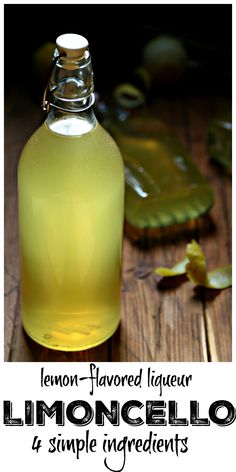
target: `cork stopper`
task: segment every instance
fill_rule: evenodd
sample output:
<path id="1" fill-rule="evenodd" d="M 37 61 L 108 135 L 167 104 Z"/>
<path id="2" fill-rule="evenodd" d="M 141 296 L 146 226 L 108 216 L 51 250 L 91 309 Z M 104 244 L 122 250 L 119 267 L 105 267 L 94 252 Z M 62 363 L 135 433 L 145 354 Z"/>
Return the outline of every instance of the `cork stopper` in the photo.
<path id="1" fill-rule="evenodd" d="M 87 39 L 80 35 L 76 34 L 72 34 L 68 33 L 69 34 L 64 34 L 59 36 L 56 40 L 57 50 L 58 48 L 59 53 L 65 55 L 69 60 L 82 57 L 88 47 L 88 43 Z"/>

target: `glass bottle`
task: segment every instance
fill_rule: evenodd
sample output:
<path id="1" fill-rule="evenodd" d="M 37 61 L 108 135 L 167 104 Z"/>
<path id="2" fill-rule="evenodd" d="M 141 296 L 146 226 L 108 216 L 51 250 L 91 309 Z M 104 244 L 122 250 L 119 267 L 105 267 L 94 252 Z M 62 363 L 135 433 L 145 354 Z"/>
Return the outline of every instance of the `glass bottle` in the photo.
<path id="1" fill-rule="evenodd" d="M 168 227 L 172 231 L 172 227 L 196 219 L 207 212 L 213 204 L 213 192 L 208 182 L 183 147 L 169 126 L 156 117 L 155 108 L 148 107 L 145 103 L 145 95 L 134 85 L 125 83 L 117 86 L 113 94 L 113 101 L 112 106 L 107 106 L 106 102 L 98 102 L 97 106 L 103 125 L 113 137 L 120 148 L 124 161 L 126 186 L 125 195 L 125 219 L 131 229 L 141 231 L 152 230 Z"/>
<path id="2" fill-rule="evenodd" d="M 21 301 L 23 326 L 28 335 L 40 344 L 53 349 L 69 351 L 83 350 L 100 344 L 112 335 L 118 326 L 120 317 L 121 256 L 123 225 L 124 188 L 124 174 L 122 158 L 117 146 L 111 137 L 98 123 L 92 109 L 94 98 L 93 74 L 87 40 L 79 35 L 66 34 L 57 37 L 54 65 L 44 97 L 43 107 L 48 112 L 45 122 L 31 137 L 25 146 L 21 155 L 18 172 L 19 220 L 20 237 Z"/>
<path id="3" fill-rule="evenodd" d="M 177 138 L 166 124 L 151 116 L 141 116 L 131 118 L 118 124 L 112 123 L 109 131 L 118 144 L 124 160 L 126 184 L 125 201 L 125 218 L 130 225 L 139 229 L 158 228 L 171 226 L 184 223 L 195 219 L 204 214 L 210 209 L 213 203 L 213 192 L 209 184 L 189 156 Z"/>
<path id="4" fill-rule="evenodd" d="M 224 115 L 222 112 L 222 115 L 215 118 L 211 123 L 208 130 L 207 139 L 207 148 L 210 158 L 214 160 L 223 166 L 230 171 L 232 171 L 232 118 L 229 113 Z"/>

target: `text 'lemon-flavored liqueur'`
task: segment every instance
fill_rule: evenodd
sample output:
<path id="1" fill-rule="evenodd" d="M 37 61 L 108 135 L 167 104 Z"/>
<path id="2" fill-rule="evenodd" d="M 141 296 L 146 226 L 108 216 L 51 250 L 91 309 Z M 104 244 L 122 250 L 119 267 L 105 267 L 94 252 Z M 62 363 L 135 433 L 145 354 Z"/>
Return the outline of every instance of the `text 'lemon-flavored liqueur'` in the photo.
<path id="1" fill-rule="evenodd" d="M 44 106 L 48 112 L 45 122 L 31 137 L 24 148 L 20 160 L 18 174 L 20 244 L 21 288 L 21 301 L 23 325 L 29 336 L 42 345 L 54 349 L 71 351 L 87 349 L 101 343 L 113 334 L 119 324 L 120 314 L 121 258 L 123 223 L 124 189 L 124 178 L 123 163 L 119 150 L 112 138 L 98 123 L 92 110 L 93 98 L 93 76 L 87 40 L 81 36 L 69 34 L 58 37 L 53 70 L 44 99 Z"/>

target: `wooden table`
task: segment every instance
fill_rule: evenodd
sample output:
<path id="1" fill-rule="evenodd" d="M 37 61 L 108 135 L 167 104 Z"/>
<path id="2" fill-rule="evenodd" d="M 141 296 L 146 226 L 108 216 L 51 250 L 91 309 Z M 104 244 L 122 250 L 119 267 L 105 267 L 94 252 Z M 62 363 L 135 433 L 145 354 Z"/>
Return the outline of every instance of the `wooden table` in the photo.
<path id="1" fill-rule="evenodd" d="M 213 208 L 204 220 L 196 221 L 186 230 L 170 237 L 165 235 L 155 239 L 135 243 L 126 235 L 124 239 L 123 262 L 122 315 L 121 325 L 113 337 L 99 347 L 84 352 L 72 353 L 58 352 L 44 348 L 29 339 L 24 333 L 21 326 L 19 295 L 18 241 L 16 172 L 19 155 L 23 145 L 42 118 L 38 105 L 31 102 L 29 98 L 20 96 L 13 91 L 9 95 L 6 102 L 5 175 L 5 361 L 183 361 L 231 361 L 232 352 L 231 331 L 231 290 L 211 291 L 200 289 L 194 291 L 191 282 L 182 279 L 168 285 L 159 284 L 153 272 L 157 265 L 172 265 L 183 257 L 186 244 L 193 238 L 199 240 L 206 255 L 209 268 L 213 269 L 231 262 L 231 176 L 209 161 L 205 146 L 206 131 L 210 120 L 221 105 L 221 100 L 214 98 L 191 98 L 173 101 L 156 100 L 155 107 L 156 115 L 170 124 L 214 189 L 215 203 Z"/>

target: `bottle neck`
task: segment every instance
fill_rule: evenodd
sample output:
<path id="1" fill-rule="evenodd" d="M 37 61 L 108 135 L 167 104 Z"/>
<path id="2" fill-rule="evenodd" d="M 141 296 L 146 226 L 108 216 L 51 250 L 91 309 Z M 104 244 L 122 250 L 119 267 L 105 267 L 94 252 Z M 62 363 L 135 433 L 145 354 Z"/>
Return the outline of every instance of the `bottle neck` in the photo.
<path id="1" fill-rule="evenodd" d="M 48 112 L 46 120 L 46 124 L 48 128 L 56 133 L 66 135 L 76 136 L 85 134 L 89 132 L 96 126 L 97 122 L 94 114 L 92 108 L 94 101 L 94 93 L 93 74 L 90 55 L 87 48 L 81 57 L 77 58 L 70 58 L 63 56 L 59 56 L 56 49 L 54 64 L 50 78 L 44 94 L 43 103 L 43 109 Z"/>

